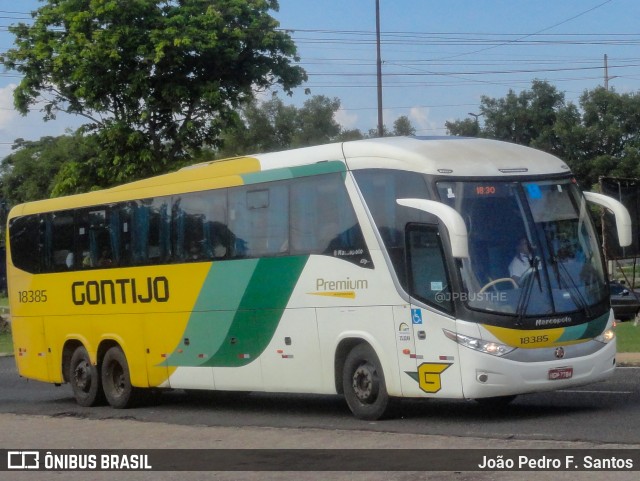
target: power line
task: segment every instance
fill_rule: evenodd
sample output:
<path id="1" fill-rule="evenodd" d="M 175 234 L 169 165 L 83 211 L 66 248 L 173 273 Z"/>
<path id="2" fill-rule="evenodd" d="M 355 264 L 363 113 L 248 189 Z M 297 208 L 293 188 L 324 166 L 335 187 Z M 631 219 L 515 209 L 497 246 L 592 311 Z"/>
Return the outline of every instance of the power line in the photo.
<path id="1" fill-rule="evenodd" d="M 607 0 L 590 9 L 584 11 L 574 16 L 553 25 L 549 27 L 545 28 L 533 33 L 514 40 L 513 42 L 508 42 L 504 44 L 505 45 L 515 42 L 519 42 L 522 40 L 551 29 L 561 25 L 569 22 L 577 18 L 603 6 L 611 2 L 613 0 Z M 478 53 L 494 48 L 496 48 L 503 45 L 497 45 L 474 51 L 453 56 L 456 57 Z M 447 58 L 453 58 L 452 56 Z"/>

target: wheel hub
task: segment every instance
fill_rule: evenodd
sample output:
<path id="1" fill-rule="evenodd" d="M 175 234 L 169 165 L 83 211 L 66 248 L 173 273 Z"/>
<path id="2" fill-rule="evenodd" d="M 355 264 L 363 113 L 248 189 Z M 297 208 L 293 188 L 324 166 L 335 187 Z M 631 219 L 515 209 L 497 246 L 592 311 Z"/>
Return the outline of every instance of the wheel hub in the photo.
<path id="1" fill-rule="evenodd" d="M 377 393 L 375 373 L 371 366 L 365 363 L 356 369 L 353 375 L 353 383 L 352 381 L 353 390 L 356 396 L 361 402 L 369 404 L 375 401 Z"/>
<path id="2" fill-rule="evenodd" d="M 77 387 L 86 392 L 90 387 L 91 379 L 89 367 L 87 362 L 80 362 L 76 367 L 74 374 L 74 381 Z"/>
<path id="3" fill-rule="evenodd" d="M 111 367 L 111 378 L 113 387 L 115 392 L 120 395 L 124 392 L 126 383 L 124 382 L 126 381 L 124 372 L 121 366 L 117 363 L 113 363 Z"/>

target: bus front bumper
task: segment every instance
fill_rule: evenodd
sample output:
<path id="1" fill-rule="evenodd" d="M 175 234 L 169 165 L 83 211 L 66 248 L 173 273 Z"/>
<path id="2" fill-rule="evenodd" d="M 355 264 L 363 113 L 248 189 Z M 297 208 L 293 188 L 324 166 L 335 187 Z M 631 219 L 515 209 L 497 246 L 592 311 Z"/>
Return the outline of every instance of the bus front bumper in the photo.
<path id="1" fill-rule="evenodd" d="M 526 361 L 506 359 L 460 347 L 460 365 L 464 398 L 472 399 L 513 395 L 536 392 L 557 390 L 589 384 L 607 379 L 614 372 L 616 364 L 616 341 L 605 344 L 599 343 L 603 346 L 592 354 L 548 360 L 534 360 Z"/>

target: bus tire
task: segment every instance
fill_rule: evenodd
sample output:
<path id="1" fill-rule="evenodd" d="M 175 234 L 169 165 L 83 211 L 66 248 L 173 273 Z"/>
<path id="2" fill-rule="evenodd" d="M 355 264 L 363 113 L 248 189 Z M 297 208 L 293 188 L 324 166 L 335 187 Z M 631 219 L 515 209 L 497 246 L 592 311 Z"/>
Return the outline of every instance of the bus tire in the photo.
<path id="1" fill-rule="evenodd" d="M 75 349 L 72 355 L 69 365 L 68 378 L 72 388 L 75 400 L 80 406 L 87 407 L 91 407 L 99 404 L 104 401 L 104 397 L 101 385 L 101 377 L 98 368 L 91 361 L 89 354 L 84 346 L 80 346 Z"/>
<path id="2" fill-rule="evenodd" d="M 125 409 L 133 406 L 136 402 L 138 397 L 139 391 L 131 385 L 129 369 L 125 354 L 119 346 L 113 346 L 106 352 L 102 362 L 101 375 L 103 390 L 108 403 L 114 408 L 119 409 Z"/>
<path id="3" fill-rule="evenodd" d="M 374 350 L 368 344 L 362 343 L 357 345 L 349 352 L 343 367 L 343 387 L 345 398 L 350 409 L 357 418 L 365 420 L 376 420 L 388 415 L 391 407 L 391 399 L 387 393 L 384 375 L 380 362 Z"/>

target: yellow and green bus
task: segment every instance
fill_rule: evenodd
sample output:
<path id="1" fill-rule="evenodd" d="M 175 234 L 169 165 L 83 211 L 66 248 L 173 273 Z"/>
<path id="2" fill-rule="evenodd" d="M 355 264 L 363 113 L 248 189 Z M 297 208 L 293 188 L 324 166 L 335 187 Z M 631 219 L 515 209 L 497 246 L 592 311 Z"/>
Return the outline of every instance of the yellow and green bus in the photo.
<path id="1" fill-rule="evenodd" d="M 20 376 L 57 384 L 70 383 L 77 403 L 87 407 L 106 401 L 115 408 L 129 408 L 148 388 L 343 394 L 356 417 L 373 420 L 385 415 L 396 398 L 466 398 L 502 403 L 520 394 L 564 388 L 602 380 L 614 371 L 616 353 L 606 272 L 586 201 L 600 203 L 614 212 L 621 244 L 631 242 L 629 214 L 619 202 L 595 193 L 581 193 L 567 165 L 556 157 L 522 146 L 482 139 L 442 138 L 386 138 L 341 143 L 202 163 L 176 172 L 96 192 L 23 204 L 12 208 L 8 220 L 7 258 L 9 291 L 16 362 Z M 515 256 L 519 256 L 520 271 L 514 272 Z"/>

